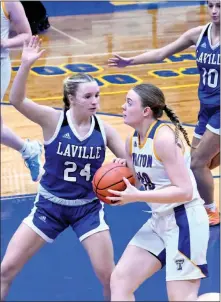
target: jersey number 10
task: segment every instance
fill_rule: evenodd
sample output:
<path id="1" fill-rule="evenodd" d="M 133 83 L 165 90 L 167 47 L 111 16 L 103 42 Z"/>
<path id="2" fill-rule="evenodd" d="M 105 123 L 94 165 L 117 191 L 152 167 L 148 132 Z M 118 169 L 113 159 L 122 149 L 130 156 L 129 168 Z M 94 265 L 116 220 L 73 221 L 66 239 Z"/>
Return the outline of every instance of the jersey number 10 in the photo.
<path id="1" fill-rule="evenodd" d="M 211 69 L 208 71 L 204 68 L 202 68 L 204 72 L 202 76 L 203 78 L 203 84 L 205 85 L 207 84 L 210 88 L 216 88 L 218 84 L 218 79 L 219 75 L 217 70 L 215 69 Z M 206 84 L 206 79 L 207 79 L 207 83 Z"/>

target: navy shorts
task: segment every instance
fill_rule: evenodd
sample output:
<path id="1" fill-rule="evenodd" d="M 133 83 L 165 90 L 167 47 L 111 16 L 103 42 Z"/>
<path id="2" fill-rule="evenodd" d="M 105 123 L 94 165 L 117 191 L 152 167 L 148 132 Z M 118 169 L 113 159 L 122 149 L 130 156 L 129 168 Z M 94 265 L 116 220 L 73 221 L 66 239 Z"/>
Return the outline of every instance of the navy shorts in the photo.
<path id="1" fill-rule="evenodd" d="M 220 106 L 210 107 L 208 105 L 200 104 L 200 110 L 198 116 L 198 121 L 197 125 L 195 129 L 194 137 L 201 139 L 206 130 L 206 128 L 212 132 L 219 135 L 220 133 Z"/>
<path id="2" fill-rule="evenodd" d="M 104 209 L 103 203 L 101 203 L 98 199 L 88 204 L 79 206 L 66 206 L 54 203 L 46 199 L 42 196 L 38 194 L 35 200 L 34 206 L 30 214 L 25 218 L 23 222 L 31 228 L 47 242 L 51 242 L 62 232 L 68 227 L 71 226 L 74 231 L 79 239 L 81 241 L 93 234 L 101 231 L 108 230 L 109 228 L 105 220 Z"/>

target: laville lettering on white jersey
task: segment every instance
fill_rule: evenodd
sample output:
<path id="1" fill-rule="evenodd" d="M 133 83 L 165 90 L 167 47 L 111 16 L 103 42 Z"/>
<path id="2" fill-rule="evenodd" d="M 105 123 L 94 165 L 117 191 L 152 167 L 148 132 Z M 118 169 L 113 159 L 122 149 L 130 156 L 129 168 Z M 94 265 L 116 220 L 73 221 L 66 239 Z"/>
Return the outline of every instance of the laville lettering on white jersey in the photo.
<path id="1" fill-rule="evenodd" d="M 101 155 L 100 156 L 101 147 L 92 147 L 80 146 L 76 146 L 71 144 L 67 144 L 65 148 L 60 141 L 57 150 L 57 154 L 63 156 L 74 157 L 88 159 L 99 159 Z"/>

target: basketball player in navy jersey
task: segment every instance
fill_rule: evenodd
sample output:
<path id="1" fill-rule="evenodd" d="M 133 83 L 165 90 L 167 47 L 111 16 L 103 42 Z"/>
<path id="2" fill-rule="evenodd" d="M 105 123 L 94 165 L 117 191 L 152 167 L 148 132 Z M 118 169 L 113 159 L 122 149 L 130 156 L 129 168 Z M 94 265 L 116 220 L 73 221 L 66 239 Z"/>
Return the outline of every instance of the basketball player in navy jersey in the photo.
<path id="1" fill-rule="evenodd" d="M 209 223 L 208 216 L 204 207 L 204 202 L 198 192 L 195 179 L 189 163 L 190 155 L 178 135 L 181 130 L 188 145 L 190 144 L 187 134 L 176 115 L 165 103 L 165 99 L 161 90 L 152 84 L 141 84 L 136 86 L 128 92 L 125 103 L 122 107 L 123 111 L 124 123 L 135 129 L 133 135 L 127 139 L 126 148 L 127 159 L 115 159 L 120 163 L 126 163 L 135 172 L 135 176 L 144 187 L 142 191 L 133 186 L 124 178 L 127 187 L 125 191 L 121 192 L 109 190 L 116 197 L 106 197 L 117 205 L 121 205 L 136 201 L 147 202 L 151 209 L 152 215 L 135 235 L 130 242 L 113 272 L 111 279 L 111 301 L 135 301 L 134 293 L 141 284 L 164 266 L 166 266 L 166 277 L 168 301 L 196 301 L 201 279 L 208 276 L 206 258 L 209 235 Z M 175 126 L 175 131 L 168 125 L 159 120 L 164 112 Z M 148 300 L 148 291 L 146 299 Z"/>
<path id="2" fill-rule="evenodd" d="M 192 152 L 191 167 L 196 179 L 199 192 L 205 202 L 205 206 L 210 220 L 210 225 L 215 225 L 220 223 L 220 217 L 214 201 L 214 183 L 211 170 L 220 165 L 220 74 L 220 0 L 208 0 L 208 11 L 211 18 L 211 23 L 188 30 L 175 41 L 164 47 L 144 53 L 135 57 L 127 58 L 117 55 L 113 58 L 109 58 L 109 66 L 125 67 L 126 66 L 159 62 L 164 59 L 193 45 L 196 45 L 196 60 L 200 76 L 198 95 L 200 102 L 200 110 L 198 116 L 198 122 L 195 131 L 192 143 Z"/>
<path id="3" fill-rule="evenodd" d="M 22 55 L 22 62 L 13 83 L 10 95 L 10 100 L 17 110 L 32 121 L 40 125 L 42 129 L 44 138 L 45 156 L 44 174 L 40 182 L 38 193 L 35 200 L 34 207 L 29 216 L 23 221 L 11 240 L 9 244 L 1 266 L 1 300 L 4 300 L 13 279 L 27 261 L 47 242 L 53 242 L 58 235 L 68 227 L 71 226 L 89 255 L 93 267 L 96 274 L 103 286 L 105 299 L 110 299 L 110 277 L 114 267 L 113 248 L 108 226 L 105 221 L 103 205 L 94 194 L 92 187 L 92 179 L 95 173 L 101 166 L 105 158 L 106 145 L 118 157 L 125 156 L 124 145 L 116 130 L 100 120 L 95 114 L 99 106 L 99 87 L 94 78 L 86 74 L 76 74 L 64 80 L 64 93 L 63 100 L 66 108 L 62 111 L 37 104 L 25 97 L 26 83 L 31 66 L 40 57 L 44 50 L 39 51 L 40 43 L 38 37 L 32 37 L 29 44 L 25 43 Z"/>

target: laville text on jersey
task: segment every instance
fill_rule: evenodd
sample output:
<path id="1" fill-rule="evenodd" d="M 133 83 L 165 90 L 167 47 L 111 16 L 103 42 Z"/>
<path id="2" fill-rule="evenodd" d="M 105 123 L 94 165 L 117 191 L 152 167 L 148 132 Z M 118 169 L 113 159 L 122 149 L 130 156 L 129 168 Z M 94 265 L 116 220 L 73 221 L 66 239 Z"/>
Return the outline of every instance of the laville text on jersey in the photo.
<path id="1" fill-rule="evenodd" d="M 206 64 L 207 62 L 207 64 L 216 65 L 220 65 L 220 54 L 215 54 L 203 52 L 202 51 L 199 57 L 197 57 L 197 62 Z"/>
<path id="2" fill-rule="evenodd" d="M 70 144 L 65 144 L 65 148 L 61 141 L 59 144 L 57 150 L 57 154 L 63 156 L 73 157 L 88 159 L 98 159 L 101 157 L 100 152 L 102 148 L 100 147 L 96 147 L 78 146 Z"/>

